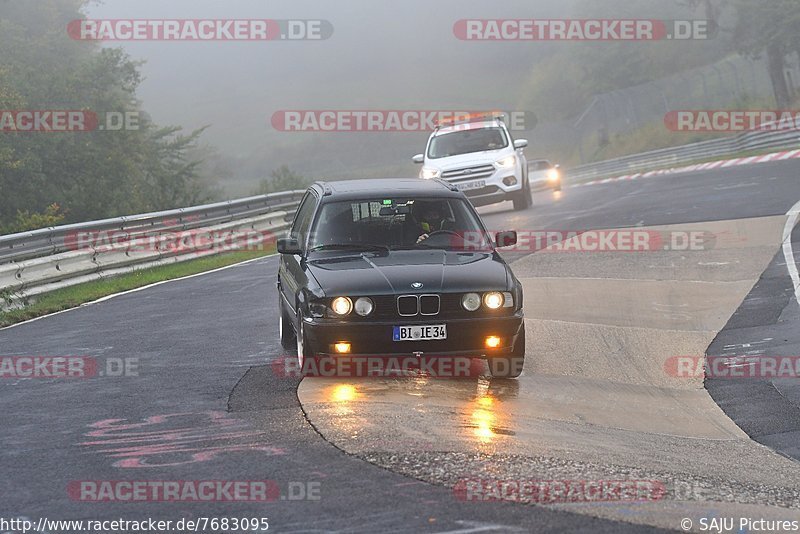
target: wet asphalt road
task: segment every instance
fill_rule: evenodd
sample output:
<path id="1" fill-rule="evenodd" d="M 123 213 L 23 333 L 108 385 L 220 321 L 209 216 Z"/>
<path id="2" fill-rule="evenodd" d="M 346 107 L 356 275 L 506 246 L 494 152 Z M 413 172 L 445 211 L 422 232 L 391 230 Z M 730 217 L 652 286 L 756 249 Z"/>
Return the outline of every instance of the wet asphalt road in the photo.
<path id="1" fill-rule="evenodd" d="M 270 530 L 282 532 L 384 532 L 643 531 L 642 527 L 544 508 L 501 503 L 464 503 L 455 498 L 451 490 L 396 474 L 347 455 L 324 440 L 307 421 L 296 397 L 297 381 L 276 376 L 264 365 L 282 356 L 276 329 L 275 257 L 135 292 L 0 332 L 0 355 L 91 356 L 102 362 L 123 358 L 138 365 L 133 376 L 62 380 L 0 380 L 0 397 L 5 408 L 0 416 L 1 517 L 64 519 L 114 518 L 175 520 L 202 517 L 269 517 Z M 482 210 L 489 229 L 583 229 L 699 222 L 785 214 L 800 197 L 800 164 L 786 162 L 564 190 L 561 195 L 540 194 L 533 209 L 520 214 L 501 206 Z M 83 502 L 70 497 L 66 488 L 72 481 L 183 480 L 276 481 L 283 498 L 271 503 L 119 503 Z M 291 500 L 302 493 L 312 494 L 311 499 Z"/>

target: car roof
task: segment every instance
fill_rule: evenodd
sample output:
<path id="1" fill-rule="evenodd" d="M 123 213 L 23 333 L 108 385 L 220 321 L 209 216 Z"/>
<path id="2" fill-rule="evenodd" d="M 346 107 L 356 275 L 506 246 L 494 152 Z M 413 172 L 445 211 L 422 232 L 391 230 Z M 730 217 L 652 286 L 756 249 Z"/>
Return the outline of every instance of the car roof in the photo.
<path id="1" fill-rule="evenodd" d="M 324 182 L 317 182 L 311 186 L 326 201 L 334 201 L 387 196 L 420 196 L 454 198 L 463 198 L 463 193 L 459 192 L 455 187 L 440 180 L 428 180 L 417 178 L 386 178 L 384 179 L 367 179 Z"/>

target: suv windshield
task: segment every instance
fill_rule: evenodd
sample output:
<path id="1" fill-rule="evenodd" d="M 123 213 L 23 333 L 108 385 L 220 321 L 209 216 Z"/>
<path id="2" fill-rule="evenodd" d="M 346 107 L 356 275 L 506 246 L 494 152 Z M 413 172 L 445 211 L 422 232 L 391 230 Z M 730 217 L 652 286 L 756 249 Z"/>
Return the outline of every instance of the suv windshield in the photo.
<path id="1" fill-rule="evenodd" d="M 382 198 L 334 202 L 323 205 L 315 222 L 309 242 L 309 251 L 334 250 L 372 251 L 415 248 L 439 248 L 451 250 L 487 250 L 490 246 L 474 213 L 464 200 L 455 199 L 403 198 Z"/>
<path id="2" fill-rule="evenodd" d="M 546 170 L 553 168 L 553 166 L 550 162 L 543 160 L 535 161 L 530 164 L 530 169 L 535 171 Z"/>
<path id="3" fill-rule="evenodd" d="M 428 158 L 435 159 L 469 153 L 501 149 L 508 146 L 507 136 L 502 128 L 495 127 L 456 131 L 434 136 L 431 141 L 428 152 Z"/>

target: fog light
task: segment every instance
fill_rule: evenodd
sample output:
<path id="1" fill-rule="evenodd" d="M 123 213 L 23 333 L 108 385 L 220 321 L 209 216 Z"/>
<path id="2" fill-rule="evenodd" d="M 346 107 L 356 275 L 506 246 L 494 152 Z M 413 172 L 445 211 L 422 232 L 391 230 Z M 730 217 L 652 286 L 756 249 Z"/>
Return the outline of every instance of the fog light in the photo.
<path id="1" fill-rule="evenodd" d="M 504 185 L 509 186 L 513 186 L 517 184 L 518 183 L 516 177 L 512 176 L 510 176 L 503 179 L 503 181 Z"/>
<path id="2" fill-rule="evenodd" d="M 351 351 L 351 344 L 348 342 L 339 342 L 334 345 L 335 352 L 341 354 L 349 354 Z"/>
<path id="3" fill-rule="evenodd" d="M 500 338 L 496 336 L 488 336 L 485 341 L 485 345 L 487 348 L 494 349 L 500 347 L 501 343 L 501 338 Z"/>

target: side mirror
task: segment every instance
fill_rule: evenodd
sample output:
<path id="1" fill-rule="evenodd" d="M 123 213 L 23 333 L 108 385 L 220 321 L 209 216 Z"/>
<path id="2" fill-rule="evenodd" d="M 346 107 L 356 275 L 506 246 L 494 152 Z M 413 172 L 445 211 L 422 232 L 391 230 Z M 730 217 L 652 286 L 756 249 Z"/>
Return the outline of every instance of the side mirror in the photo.
<path id="1" fill-rule="evenodd" d="M 299 242 L 296 238 L 290 238 L 279 238 L 276 243 L 277 251 L 281 254 L 289 254 L 298 255 L 302 254 Z"/>
<path id="2" fill-rule="evenodd" d="M 498 232 L 495 239 L 497 248 L 500 248 L 513 246 L 517 244 L 517 231 L 504 231 L 502 232 Z"/>
<path id="3" fill-rule="evenodd" d="M 559 169 L 560 169 L 561 165 L 560 167 L 560 164 L 556 164 L 555 163 L 554 168 Z"/>
<path id="4" fill-rule="evenodd" d="M 528 146 L 528 140 L 524 139 L 519 139 L 514 141 L 514 148 L 516 149 L 520 149 L 524 148 Z"/>
<path id="5" fill-rule="evenodd" d="M 422 154 L 417 154 L 412 157 L 412 161 L 416 164 L 423 164 L 424 162 L 424 155 Z"/>

